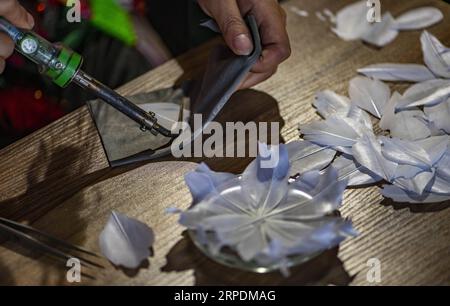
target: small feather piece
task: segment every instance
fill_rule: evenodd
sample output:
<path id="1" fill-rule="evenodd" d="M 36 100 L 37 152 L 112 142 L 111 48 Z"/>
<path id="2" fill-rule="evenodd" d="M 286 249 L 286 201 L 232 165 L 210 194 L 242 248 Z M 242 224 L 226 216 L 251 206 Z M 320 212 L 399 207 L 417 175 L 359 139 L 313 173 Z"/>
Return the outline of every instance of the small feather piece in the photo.
<path id="1" fill-rule="evenodd" d="M 390 130 L 395 123 L 395 113 L 396 105 L 400 99 L 402 97 L 401 96 L 398 92 L 394 92 L 394 93 L 387 104 L 385 106 L 383 110 L 383 114 L 379 123 L 380 128 L 386 131 L 386 130 Z"/>
<path id="2" fill-rule="evenodd" d="M 372 135 L 367 134 L 362 137 L 353 147 L 353 155 L 356 161 L 363 166 L 372 172 L 386 180 L 390 182 L 395 178 L 397 163 L 391 161 L 384 157 L 382 153 L 382 149 L 381 144 L 372 133 Z"/>
<path id="3" fill-rule="evenodd" d="M 402 179 L 400 178 L 407 179 L 411 179 L 415 177 L 420 173 L 424 172 L 425 170 L 422 168 L 405 164 L 401 165 L 398 165 L 396 171 L 395 175 L 395 179 Z"/>
<path id="4" fill-rule="evenodd" d="M 314 170 L 322 170 L 330 164 L 334 158 L 336 154 L 335 150 L 330 148 L 317 145 L 307 141 L 294 141 L 287 144 L 286 146 L 288 153 L 291 166 L 290 171 L 291 176 L 299 173 L 303 173 L 308 172 Z"/>
<path id="5" fill-rule="evenodd" d="M 433 166 L 442 158 L 447 151 L 450 139 L 450 136 L 446 135 L 441 136 L 435 136 L 420 140 L 416 141 L 415 143 L 425 150 L 429 154 L 431 162 Z"/>
<path id="6" fill-rule="evenodd" d="M 426 187 L 426 192 L 429 192 L 442 195 L 450 195 L 450 182 L 446 179 L 438 175 L 437 174 L 432 183 L 431 187 L 427 188 Z"/>
<path id="7" fill-rule="evenodd" d="M 116 212 L 113 212 L 108 222 L 102 232 L 99 238 L 99 243 L 102 254 L 111 261 L 114 265 L 132 269 L 138 268 L 142 262 L 150 256 L 150 249 L 154 242 L 154 232 L 146 224 Z"/>
<path id="8" fill-rule="evenodd" d="M 450 195 L 442 195 L 426 192 L 421 195 L 418 195 L 414 193 L 406 191 L 396 186 L 392 185 L 384 185 L 381 193 L 384 197 L 389 198 L 399 203 L 437 203 L 444 202 L 450 200 Z"/>
<path id="9" fill-rule="evenodd" d="M 427 116 L 428 120 L 432 122 L 433 123 L 435 128 L 445 131 L 448 134 L 450 134 L 450 99 L 447 100 L 447 101 L 439 104 L 435 106 L 426 107 L 425 106 L 424 111 Z"/>
<path id="10" fill-rule="evenodd" d="M 389 102 L 385 107 L 382 118 L 379 123 L 380 128 L 390 131 L 391 136 L 402 139 L 409 140 L 413 140 L 424 139 L 432 135 L 427 121 L 424 120 L 425 114 L 417 108 L 410 110 L 402 111 L 396 114 L 395 111 L 397 103 L 401 100 L 401 95 L 396 91 L 392 96 Z"/>
<path id="11" fill-rule="evenodd" d="M 187 173 L 185 176 L 185 181 L 193 197 L 193 205 L 201 201 L 209 194 L 216 191 L 216 188 L 221 184 L 227 181 L 236 177 L 237 176 L 227 173 L 212 172 L 206 164 L 202 163 L 197 168 L 195 171 Z"/>
<path id="12" fill-rule="evenodd" d="M 389 86 L 382 82 L 381 81 L 359 76 L 360 77 L 356 77 L 350 81 L 349 92 L 352 103 L 367 111 L 376 117 L 381 119 L 383 112 L 383 110 L 390 99 L 391 92 Z"/>
<path id="13" fill-rule="evenodd" d="M 423 169 L 424 171 L 428 170 L 438 162 L 446 152 L 449 142 L 448 136 L 438 136 L 436 137 L 431 137 L 417 141 L 408 141 L 384 137 L 379 137 L 383 144 L 382 152 L 385 157 L 392 161 L 402 165 L 409 165 Z"/>
<path id="14" fill-rule="evenodd" d="M 414 108 L 420 106 L 434 106 L 444 102 L 450 97 L 450 80 L 436 79 L 416 84 L 410 87 L 403 95 L 401 99 L 397 104 L 397 111 Z"/>
<path id="15" fill-rule="evenodd" d="M 358 186 L 376 183 L 382 180 L 382 178 L 368 170 L 353 159 L 354 157 L 344 154 L 339 157 L 333 162 L 332 167 L 337 170 L 339 175 L 338 180 L 348 180 L 348 186 Z"/>
<path id="16" fill-rule="evenodd" d="M 402 164 L 411 165 L 426 170 L 430 169 L 433 165 L 431 158 L 427 151 L 418 144 L 411 141 L 407 141 L 398 139 L 394 139 L 386 137 L 380 137 L 380 139 L 383 144 L 382 149 L 382 154 L 388 159 L 398 164 Z"/>
<path id="17" fill-rule="evenodd" d="M 428 32 L 424 31 L 421 36 L 421 40 L 422 48 L 424 56 L 424 60 L 427 65 L 432 72 L 438 76 L 445 78 L 450 78 L 450 49 L 446 47 L 434 36 Z"/>
<path id="18" fill-rule="evenodd" d="M 446 180 L 450 185 L 450 148 L 447 148 L 447 150 L 441 159 L 436 166 L 437 170 L 437 175 L 442 178 Z"/>
<path id="19" fill-rule="evenodd" d="M 361 135 L 368 132 L 373 132 L 373 124 L 370 116 L 367 112 L 355 105 L 352 105 L 349 110 L 346 118 L 351 119 L 346 121 L 351 122 L 349 123 L 354 122 L 352 125 L 359 134 Z"/>
<path id="20" fill-rule="evenodd" d="M 248 202 L 257 207 L 271 207 L 279 203 L 286 193 L 287 188 L 288 176 L 290 165 L 286 145 L 282 144 L 270 147 L 265 144 L 259 143 L 259 155 L 246 169 L 242 175 L 242 186 L 244 193 L 248 198 Z"/>
<path id="21" fill-rule="evenodd" d="M 351 125 L 355 123 L 345 118 L 341 117 L 337 115 L 333 115 L 325 120 L 313 122 L 309 124 L 301 125 L 300 127 L 300 131 L 304 136 L 303 138 L 308 141 L 324 146 L 333 147 L 350 147 L 359 139 L 360 135 L 356 129 Z"/>
<path id="22" fill-rule="evenodd" d="M 444 16 L 440 10 L 434 7 L 421 7 L 416 9 L 410 10 L 401 15 L 395 19 L 394 27 L 398 30 L 416 30 L 423 29 L 429 27 L 438 23 L 442 20 Z"/>
<path id="23" fill-rule="evenodd" d="M 398 36 L 399 32 L 395 28 L 395 20 L 389 12 L 383 15 L 381 23 L 375 23 L 371 26 L 369 31 L 365 32 L 362 37 L 362 40 L 378 47 L 382 47 L 392 42 Z"/>
<path id="24" fill-rule="evenodd" d="M 425 171 L 427 172 L 422 172 L 410 179 L 399 178 L 394 180 L 393 184 L 401 188 L 406 191 L 412 192 L 418 195 L 423 194 L 427 189 L 430 190 L 434 179 L 436 175 L 434 171 Z"/>
<path id="25" fill-rule="evenodd" d="M 347 6 L 340 10 L 336 15 L 336 27 L 331 30 L 341 38 L 347 41 L 360 39 L 365 33 L 369 31 L 371 24 L 367 20 L 367 6 L 366 1 L 358 1 Z"/>
<path id="26" fill-rule="evenodd" d="M 316 109 L 321 116 L 325 119 L 333 115 L 337 114 L 345 116 L 348 112 L 351 106 L 349 98 L 339 95 L 334 92 L 330 90 L 327 90 L 316 93 L 315 100 L 313 104 Z"/>
<path id="27" fill-rule="evenodd" d="M 365 76 L 373 78 L 384 81 L 396 81 L 417 82 L 421 82 L 437 78 L 425 65 L 409 64 L 383 63 L 385 64 L 378 64 L 372 65 L 359 69 L 358 68 L 358 72 L 365 75 Z"/>

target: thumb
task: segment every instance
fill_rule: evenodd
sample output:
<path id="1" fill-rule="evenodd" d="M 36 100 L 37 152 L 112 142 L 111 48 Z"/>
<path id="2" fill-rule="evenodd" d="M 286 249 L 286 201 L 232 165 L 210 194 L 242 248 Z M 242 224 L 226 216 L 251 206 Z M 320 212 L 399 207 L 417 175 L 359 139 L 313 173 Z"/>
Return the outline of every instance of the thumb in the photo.
<path id="1" fill-rule="evenodd" d="M 248 28 L 242 17 L 238 6 L 235 1 L 215 1 L 222 3 L 217 6 L 217 14 L 212 14 L 219 26 L 223 34 L 225 41 L 235 54 L 240 55 L 249 55 L 253 50 L 253 45 L 250 33 Z"/>

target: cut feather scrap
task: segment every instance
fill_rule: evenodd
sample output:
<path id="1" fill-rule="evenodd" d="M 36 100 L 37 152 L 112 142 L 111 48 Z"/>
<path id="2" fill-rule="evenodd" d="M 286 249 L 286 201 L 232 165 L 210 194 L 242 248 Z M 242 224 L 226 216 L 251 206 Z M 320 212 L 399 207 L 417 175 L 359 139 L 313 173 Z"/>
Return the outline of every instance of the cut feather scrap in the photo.
<path id="1" fill-rule="evenodd" d="M 135 269 L 139 267 L 143 261 L 147 259 L 150 255 L 150 249 L 154 242 L 154 233 L 146 224 L 113 211 L 108 221 L 99 238 L 99 243 L 102 254 L 115 265 L 131 269 Z"/>
<path id="2" fill-rule="evenodd" d="M 304 173 L 297 182 L 289 183 L 289 163 L 288 150 L 285 145 L 267 147 L 266 145 L 260 145 L 260 155 L 251 163 L 240 177 L 235 176 L 223 181 L 218 185 L 208 184 L 210 193 L 199 202 L 194 204 L 190 209 L 181 213 L 180 223 L 195 232 L 194 239 L 206 253 L 214 259 L 224 263 L 230 254 L 235 255 L 234 266 L 252 270 L 262 266 L 267 268 L 259 271 L 269 271 L 275 269 L 286 271 L 288 267 L 298 262 L 299 257 L 305 259 L 315 253 L 334 247 L 347 237 L 355 235 L 350 222 L 333 215 L 342 203 L 343 193 L 347 185 L 347 180 L 338 180 L 338 172 L 332 166 L 323 172 L 313 171 Z M 303 151 L 318 147 L 305 142 L 291 145 L 291 152 L 296 150 Z M 270 168 L 265 168 L 263 162 L 274 158 L 278 158 L 278 163 Z M 211 181 L 219 182 L 223 178 L 223 174 L 210 173 Z M 192 177 L 186 175 L 187 185 L 193 185 L 188 180 Z"/>

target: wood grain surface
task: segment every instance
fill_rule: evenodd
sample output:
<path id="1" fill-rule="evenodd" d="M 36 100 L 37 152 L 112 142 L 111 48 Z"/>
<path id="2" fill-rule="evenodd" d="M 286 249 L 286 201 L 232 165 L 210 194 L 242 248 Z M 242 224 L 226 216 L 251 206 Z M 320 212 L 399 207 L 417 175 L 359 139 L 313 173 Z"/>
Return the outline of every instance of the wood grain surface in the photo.
<path id="1" fill-rule="evenodd" d="M 167 215 L 164 210 L 169 207 L 187 208 L 192 200 L 182 177 L 195 167 L 199 160 L 183 161 L 166 159 L 110 170 L 98 134 L 85 106 L 51 125 L 0 151 L 0 216 L 27 223 L 56 236 L 98 252 L 98 237 L 112 210 L 116 210 L 143 221 L 154 229 L 156 236 L 153 256 L 139 271 L 123 271 L 104 261 L 105 269 L 91 269 L 83 272 L 94 277 L 84 277 L 82 284 L 201 285 L 242 285 L 277 284 L 300 285 L 308 284 L 367 285 L 368 259 L 377 258 L 381 263 L 381 285 L 450 284 L 450 203 L 427 205 L 405 205 L 383 200 L 376 187 L 350 190 L 346 194 L 342 215 L 351 218 L 361 235 L 292 270 L 292 277 L 284 278 L 277 273 L 257 275 L 223 267 L 206 258 L 193 246 L 174 216 Z M 221 120 L 236 121 L 279 121 L 283 127 L 281 135 L 286 142 L 299 138 L 298 125 L 319 118 L 311 105 L 315 91 L 331 89 L 346 95 L 349 80 L 356 75 L 356 69 L 369 64 L 385 62 L 423 63 L 419 39 L 420 31 L 402 32 L 395 42 L 381 49 L 372 48 L 358 41 L 345 42 L 337 38 L 325 23 L 316 18 L 315 12 L 327 8 L 335 11 L 352 1 L 314 0 L 291 0 L 283 4 L 288 14 L 288 27 L 293 49 L 292 57 L 282 65 L 274 77 L 253 89 L 237 93 L 220 116 Z M 0 248 L 0 284 L 41 285 L 66 284 L 66 269 L 49 258 L 33 253 L 13 241 L 2 241 Z M 121 94 L 130 94 L 168 87 L 195 74 L 204 64 L 213 41 L 142 76 L 120 89 Z M 445 2 L 429 0 L 384 0 L 382 6 L 396 15 L 408 9 L 424 5 L 432 5 L 440 8 L 445 14 L 445 21 L 428 30 L 450 46 L 450 8 Z M 250 159 L 211 159 L 205 161 L 215 170 L 238 173 L 244 169 Z M 310 17 L 304 18 L 291 13 L 290 7 L 294 5 L 310 12 Z M 400 91 L 405 86 L 396 86 Z"/>

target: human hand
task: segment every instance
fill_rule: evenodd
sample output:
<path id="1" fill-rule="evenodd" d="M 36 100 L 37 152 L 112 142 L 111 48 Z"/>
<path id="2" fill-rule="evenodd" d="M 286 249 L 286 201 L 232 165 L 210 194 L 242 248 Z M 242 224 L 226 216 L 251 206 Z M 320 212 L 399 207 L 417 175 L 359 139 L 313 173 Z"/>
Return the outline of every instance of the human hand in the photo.
<path id="1" fill-rule="evenodd" d="M 241 88 L 248 88 L 264 81 L 272 76 L 276 72 L 279 65 L 289 57 L 291 53 L 290 44 L 286 28 L 286 14 L 279 4 L 277 0 L 198 0 L 199 4 L 206 14 L 213 18 L 219 26 L 223 34 L 225 41 L 235 54 L 240 55 L 249 55 L 253 50 L 253 45 L 250 32 L 245 23 L 242 16 L 249 14 L 254 15 L 260 30 L 263 50 L 261 57 L 251 70 L 245 81 L 241 84 Z"/>
<path id="2" fill-rule="evenodd" d="M 34 20 L 32 16 L 23 8 L 17 0 L 0 0 L 0 15 L 16 26 L 21 28 L 28 29 L 33 28 L 34 24 Z M 5 64 L 5 59 L 9 57 L 13 53 L 14 49 L 14 44 L 12 40 L 5 34 L 0 32 L 0 73 L 4 72 Z"/>

